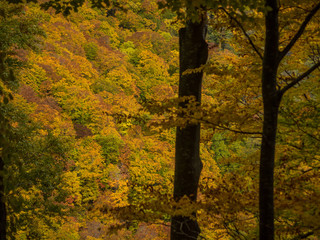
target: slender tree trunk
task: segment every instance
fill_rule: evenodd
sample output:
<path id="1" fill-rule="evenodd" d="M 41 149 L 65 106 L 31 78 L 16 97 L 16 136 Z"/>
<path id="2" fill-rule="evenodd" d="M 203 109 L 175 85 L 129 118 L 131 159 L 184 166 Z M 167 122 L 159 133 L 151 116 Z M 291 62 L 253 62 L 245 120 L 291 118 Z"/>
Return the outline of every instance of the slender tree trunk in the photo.
<path id="1" fill-rule="evenodd" d="M 199 22 L 187 22 L 185 28 L 180 29 L 179 34 L 180 58 L 180 69 L 179 92 L 179 97 L 188 96 L 194 96 L 200 105 L 201 99 L 201 89 L 203 73 L 202 71 L 190 74 L 181 74 L 188 69 L 195 69 L 206 63 L 208 55 L 208 46 L 205 40 L 206 32 L 206 16 Z M 199 155 L 200 123 L 193 125 L 189 125 L 184 128 L 177 127 L 176 140 L 175 171 L 174 186 L 174 197 L 177 202 L 180 199 L 185 195 L 189 197 L 191 201 L 196 201 L 197 197 L 197 191 L 202 165 Z M 200 229 L 196 220 L 189 217 L 181 216 L 173 216 L 171 227 L 171 240 L 182 240 L 197 239 Z M 181 103 L 182 108 L 186 103 Z M 196 217 L 196 212 L 193 216 Z"/>
<path id="2" fill-rule="evenodd" d="M 3 180 L 4 162 L 1 156 L 0 157 L 0 240 L 6 240 L 6 217 L 7 213 L 6 212 L 6 208 L 4 198 L 4 182 Z"/>
<path id="3" fill-rule="evenodd" d="M 276 89 L 277 79 L 276 79 L 279 62 L 278 58 L 279 52 L 278 48 L 279 44 L 278 17 L 278 9 L 277 0 L 266 0 L 266 4 L 268 11 L 266 14 L 266 26 L 265 49 L 263 60 L 262 81 L 262 90 L 264 109 L 263 134 L 262 138 L 260 162 L 260 177 L 259 200 L 260 222 L 260 229 L 259 234 L 260 240 L 274 240 L 274 171 L 275 150 L 277 126 L 278 111 L 280 102 L 280 95 Z"/>

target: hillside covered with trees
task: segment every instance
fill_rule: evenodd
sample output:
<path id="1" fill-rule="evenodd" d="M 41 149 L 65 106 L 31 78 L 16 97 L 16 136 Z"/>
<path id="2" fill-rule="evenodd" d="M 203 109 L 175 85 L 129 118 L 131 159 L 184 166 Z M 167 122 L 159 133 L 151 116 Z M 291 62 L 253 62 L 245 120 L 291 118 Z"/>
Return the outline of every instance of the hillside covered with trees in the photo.
<path id="1" fill-rule="evenodd" d="M 218 1 L 138 0 L 103 1 L 51 1 L 25 2 L 0 0 L 0 240 L 95 240 L 148 239 L 152 240 L 229 239 L 320 239 L 320 118 L 320 47 L 320 3 L 315 0 Z"/>

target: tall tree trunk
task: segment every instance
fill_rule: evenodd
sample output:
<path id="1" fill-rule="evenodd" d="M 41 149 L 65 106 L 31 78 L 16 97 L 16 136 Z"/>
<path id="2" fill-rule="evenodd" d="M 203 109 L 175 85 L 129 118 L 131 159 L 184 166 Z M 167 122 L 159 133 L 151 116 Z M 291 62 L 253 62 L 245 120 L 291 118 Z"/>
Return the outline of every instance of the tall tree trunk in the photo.
<path id="1" fill-rule="evenodd" d="M 4 171 L 4 162 L 1 156 L 0 157 L 0 240 L 6 240 L 6 217 L 7 213 L 6 212 L 6 208 L 4 198 L 4 179 L 3 175 Z"/>
<path id="2" fill-rule="evenodd" d="M 278 94 L 276 87 L 277 81 L 276 77 L 279 64 L 279 49 L 278 51 L 279 42 L 278 7 L 277 0 L 266 0 L 267 11 L 265 19 L 266 23 L 265 50 L 263 59 L 262 82 L 262 90 L 264 109 L 263 134 L 262 138 L 260 162 L 260 182 L 259 195 L 260 229 L 259 233 L 260 237 L 260 240 L 274 240 L 274 171 L 275 150 L 277 126 L 278 111 L 280 102 L 280 94 Z"/>
<path id="3" fill-rule="evenodd" d="M 194 96 L 200 105 L 201 99 L 201 89 L 203 73 L 202 71 L 190 74 L 181 74 L 186 70 L 199 68 L 206 63 L 208 56 L 208 46 L 205 40 L 206 32 L 206 13 L 199 22 L 194 22 L 188 21 L 185 28 L 180 29 L 179 34 L 180 58 L 180 69 L 179 92 L 179 97 L 188 96 Z M 184 128 L 177 127 L 176 140 L 175 169 L 174 186 L 174 197 L 176 202 L 184 196 L 188 196 L 192 202 L 197 200 L 197 191 L 202 165 L 199 155 L 200 124 L 193 125 L 189 125 Z M 200 229 L 195 218 L 197 213 L 194 213 L 194 218 L 183 216 L 173 216 L 171 226 L 171 240 L 182 240 L 197 239 Z M 179 106 L 184 107 L 185 103 L 183 103 Z"/>

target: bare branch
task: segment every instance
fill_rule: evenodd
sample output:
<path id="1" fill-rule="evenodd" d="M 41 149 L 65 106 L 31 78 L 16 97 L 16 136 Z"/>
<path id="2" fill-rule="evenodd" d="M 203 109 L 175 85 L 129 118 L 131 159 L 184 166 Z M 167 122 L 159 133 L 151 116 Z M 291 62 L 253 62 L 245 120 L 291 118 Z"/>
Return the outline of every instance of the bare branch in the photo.
<path id="1" fill-rule="evenodd" d="M 231 20 L 235 21 L 236 23 L 239 27 L 245 36 L 248 40 L 250 44 L 256 53 L 257 53 L 261 60 L 263 60 L 263 56 L 262 55 L 259 51 L 257 47 L 255 45 L 250 37 L 245 30 L 241 23 L 227 11 L 224 8 L 220 7 L 222 8 L 218 8 L 224 11 L 228 16 Z"/>
<path id="2" fill-rule="evenodd" d="M 305 78 L 307 77 L 315 70 L 320 66 L 320 62 L 319 62 L 315 64 L 311 67 L 311 68 L 296 78 L 291 82 L 280 90 L 279 89 L 278 93 L 280 97 L 288 90 L 297 84 Z"/>
<path id="3" fill-rule="evenodd" d="M 297 32 L 286 47 L 280 52 L 279 57 L 279 63 L 283 58 L 291 49 L 297 41 L 300 38 L 304 31 L 306 27 L 313 17 L 317 12 L 320 8 L 320 3 L 318 3 L 309 13 L 306 17 L 302 24 Z"/>

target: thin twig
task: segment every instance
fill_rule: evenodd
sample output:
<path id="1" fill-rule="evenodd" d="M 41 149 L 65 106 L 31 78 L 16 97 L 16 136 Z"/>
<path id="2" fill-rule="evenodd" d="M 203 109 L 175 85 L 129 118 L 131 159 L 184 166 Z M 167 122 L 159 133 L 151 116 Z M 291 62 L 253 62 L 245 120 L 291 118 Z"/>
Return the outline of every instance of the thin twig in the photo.
<path id="1" fill-rule="evenodd" d="M 216 127 L 224 130 L 227 130 L 232 132 L 240 134 L 253 135 L 262 135 L 262 132 L 252 132 L 237 130 L 226 127 L 220 126 L 218 126 Z"/>
<path id="2" fill-rule="evenodd" d="M 222 130 L 226 130 L 236 133 L 250 135 L 262 135 L 262 132 L 254 132 L 244 131 L 228 128 L 230 127 L 223 126 L 216 124 L 213 123 L 207 120 L 201 119 L 197 119 L 199 122 L 205 124 L 213 126 L 217 128 L 224 129 Z"/>

